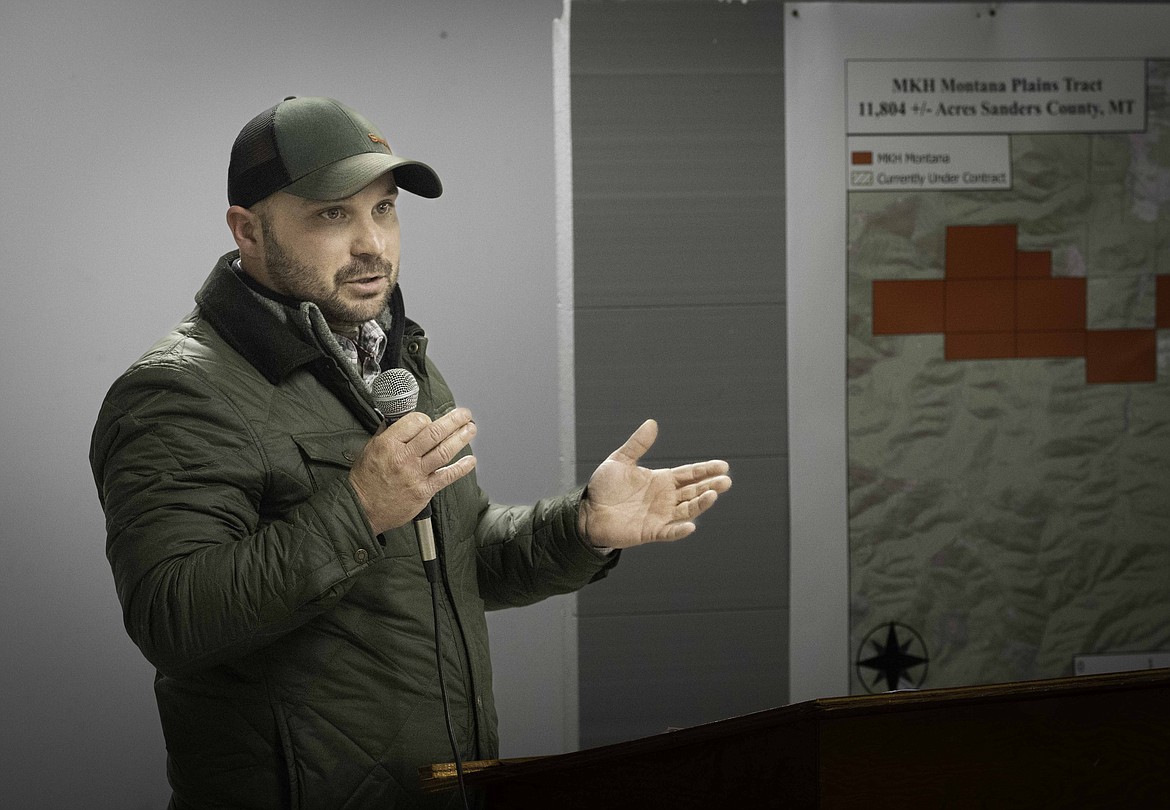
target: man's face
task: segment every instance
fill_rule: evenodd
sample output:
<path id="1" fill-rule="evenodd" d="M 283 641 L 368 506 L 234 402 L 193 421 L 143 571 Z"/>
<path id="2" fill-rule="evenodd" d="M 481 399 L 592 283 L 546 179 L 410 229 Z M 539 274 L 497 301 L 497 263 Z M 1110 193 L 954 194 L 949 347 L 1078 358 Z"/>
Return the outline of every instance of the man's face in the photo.
<path id="1" fill-rule="evenodd" d="M 399 224 L 395 205 L 398 193 L 392 174 L 387 173 L 351 197 L 333 201 L 314 201 L 278 192 L 255 208 L 263 227 L 264 267 L 244 268 L 277 293 L 316 304 L 335 331 L 347 331 L 381 313 L 398 279 L 400 248 Z"/>

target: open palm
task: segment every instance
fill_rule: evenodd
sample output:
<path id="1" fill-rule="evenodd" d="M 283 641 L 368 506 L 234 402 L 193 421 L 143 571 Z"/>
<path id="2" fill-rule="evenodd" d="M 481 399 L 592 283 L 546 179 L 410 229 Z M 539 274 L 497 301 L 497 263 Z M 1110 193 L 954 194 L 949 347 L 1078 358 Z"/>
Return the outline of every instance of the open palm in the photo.
<path id="1" fill-rule="evenodd" d="M 689 464 L 669 469 L 652 470 L 637 464 L 657 438 L 658 428 L 655 420 L 647 420 L 597 468 L 590 479 L 581 508 L 580 525 L 589 542 L 597 547 L 622 548 L 653 542 L 674 541 L 691 534 L 695 529 L 694 519 L 711 507 L 719 495 L 731 486 L 727 462 L 716 460 Z"/>

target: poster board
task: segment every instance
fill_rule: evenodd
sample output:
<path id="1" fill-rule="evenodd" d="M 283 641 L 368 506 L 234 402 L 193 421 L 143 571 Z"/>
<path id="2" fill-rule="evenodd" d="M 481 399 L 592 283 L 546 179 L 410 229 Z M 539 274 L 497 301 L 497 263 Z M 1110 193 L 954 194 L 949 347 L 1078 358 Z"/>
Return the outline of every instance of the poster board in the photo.
<path id="1" fill-rule="evenodd" d="M 792 480 L 792 699 L 900 688 L 949 686 L 1068 675 L 1077 654 L 1158 650 L 1170 646 L 1170 593 L 1162 584 L 1170 565 L 1170 131 L 1168 47 L 1158 40 L 1170 17 L 1165 7 L 1109 4 L 788 4 L 786 16 L 790 393 Z"/>

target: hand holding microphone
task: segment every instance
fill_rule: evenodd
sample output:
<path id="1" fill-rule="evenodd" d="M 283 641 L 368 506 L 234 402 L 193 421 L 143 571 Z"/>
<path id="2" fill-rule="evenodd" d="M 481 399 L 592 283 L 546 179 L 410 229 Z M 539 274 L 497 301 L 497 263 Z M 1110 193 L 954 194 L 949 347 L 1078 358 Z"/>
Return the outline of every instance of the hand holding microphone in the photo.
<path id="1" fill-rule="evenodd" d="M 375 533 L 381 533 L 406 524 L 425 510 L 429 513 L 430 500 L 437 492 L 471 472 L 475 466 L 475 457 L 468 455 L 452 461 L 470 442 L 476 431 L 469 409 L 458 408 L 436 420 L 414 410 L 418 393 L 417 381 L 405 369 L 393 369 L 380 375 L 371 386 L 377 405 L 388 425 L 368 442 L 351 469 L 349 479 Z"/>

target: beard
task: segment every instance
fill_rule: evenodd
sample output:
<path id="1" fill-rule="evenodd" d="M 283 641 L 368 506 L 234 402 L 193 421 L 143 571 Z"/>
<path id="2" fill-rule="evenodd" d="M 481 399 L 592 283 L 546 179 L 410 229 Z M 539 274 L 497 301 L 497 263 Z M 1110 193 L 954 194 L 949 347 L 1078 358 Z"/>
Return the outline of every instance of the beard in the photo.
<path id="1" fill-rule="evenodd" d="M 385 309 L 396 286 L 397 269 L 391 261 L 382 258 L 354 259 L 334 272 L 331 277 L 316 267 L 300 261 L 289 254 L 275 237 L 272 228 L 265 222 L 265 265 L 271 279 L 278 287 L 277 291 L 301 301 L 307 301 L 316 305 L 330 325 L 343 331 L 375 318 Z M 342 293 L 347 282 L 374 276 L 384 276 L 390 281 L 384 295 L 346 299 Z"/>

